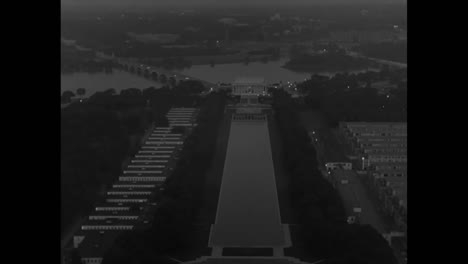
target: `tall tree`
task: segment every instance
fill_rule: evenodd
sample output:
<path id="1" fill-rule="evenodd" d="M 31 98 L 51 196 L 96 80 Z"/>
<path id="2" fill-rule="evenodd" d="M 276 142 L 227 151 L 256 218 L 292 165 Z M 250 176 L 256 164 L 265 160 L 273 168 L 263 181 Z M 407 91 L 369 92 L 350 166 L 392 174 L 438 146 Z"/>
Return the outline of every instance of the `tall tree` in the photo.
<path id="1" fill-rule="evenodd" d="M 160 74 L 159 77 L 159 81 L 164 84 L 167 82 L 167 78 L 165 74 Z"/>
<path id="2" fill-rule="evenodd" d="M 84 88 L 78 88 L 76 92 L 77 92 L 78 95 L 82 96 L 86 93 L 86 89 Z"/>

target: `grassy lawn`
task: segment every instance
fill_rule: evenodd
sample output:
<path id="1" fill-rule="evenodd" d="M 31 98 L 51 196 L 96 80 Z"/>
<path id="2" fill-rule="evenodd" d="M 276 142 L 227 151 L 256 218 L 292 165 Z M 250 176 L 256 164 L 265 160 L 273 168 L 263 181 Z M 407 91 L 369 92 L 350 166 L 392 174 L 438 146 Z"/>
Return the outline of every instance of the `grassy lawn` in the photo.
<path id="1" fill-rule="evenodd" d="M 227 110 L 221 123 L 218 132 L 215 154 L 211 166 L 206 175 L 205 182 L 205 188 L 202 208 L 201 208 L 198 221 L 199 224 L 213 224 L 215 220 L 219 195 L 222 179 L 225 159 L 226 155 L 229 136 L 231 118 L 232 110 Z"/>
<path id="2" fill-rule="evenodd" d="M 289 177 L 287 172 L 284 167 L 282 153 L 282 145 L 281 138 L 277 124 L 275 120 L 271 117 L 268 121 L 271 145 L 271 148 L 273 161 L 277 191 L 279 202 L 281 218 L 282 223 L 289 224 L 295 223 L 291 209 L 289 189 Z"/>

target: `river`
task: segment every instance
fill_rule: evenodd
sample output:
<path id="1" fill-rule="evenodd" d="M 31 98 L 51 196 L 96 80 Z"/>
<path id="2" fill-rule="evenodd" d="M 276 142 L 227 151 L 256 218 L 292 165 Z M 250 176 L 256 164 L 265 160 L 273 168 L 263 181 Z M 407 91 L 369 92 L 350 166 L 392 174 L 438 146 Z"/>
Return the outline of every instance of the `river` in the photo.
<path id="1" fill-rule="evenodd" d="M 288 58 L 284 57 L 276 61 L 263 62 L 235 63 L 210 65 L 194 65 L 188 69 L 180 70 L 175 70 L 170 73 L 167 70 L 152 68 L 156 70 L 168 74 L 179 73 L 184 76 L 177 76 L 176 79 L 184 79 L 187 77 L 203 80 L 210 83 L 216 83 L 220 82 L 229 83 L 233 82 L 238 77 L 263 77 L 267 83 L 290 82 L 298 82 L 302 81 L 316 73 L 321 75 L 332 76 L 338 72 L 319 72 L 301 73 L 292 71 L 282 67 L 287 62 Z M 114 70 L 114 74 L 106 74 L 102 73 L 94 74 L 83 73 L 65 74 L 61 74 L 61 91 L 70 90 L 75 92 L 77 88 L 82 87 L 86 89 L 88 96 L 98 91 L 103 91 L 109 88 L 115 88 L 118 93 L 121 89 L 132 88 L 136 88 L 143 89 L 152 86 L 158 88 L 162 86 L 161 84 L 130 73 L 118 70 Z M 74 41 L 72 40 L 63 40 L 69 45 L 77 46 Z M 350 73 L 362 72 L 366 70 L 350 71 Z M 102 53 L 97 56 L 106 57 Z M 78 46 L 81 50 L 85 48 Z M 376 69 L 368 69 L 376 71 Z M 124 59 L 121 61 L 128 61 Z"/>

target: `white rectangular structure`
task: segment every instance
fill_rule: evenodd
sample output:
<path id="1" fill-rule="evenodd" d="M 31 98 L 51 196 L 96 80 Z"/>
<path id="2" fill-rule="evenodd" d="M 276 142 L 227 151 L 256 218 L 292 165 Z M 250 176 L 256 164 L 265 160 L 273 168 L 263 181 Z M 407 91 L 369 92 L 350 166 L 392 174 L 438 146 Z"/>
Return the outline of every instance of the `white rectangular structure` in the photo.
<path id="1" fill-rule="evenodd" d="M 142 149 L 151 149 L 155 150 L 164 149 L 175 149 L 175 146 L 142 146 Z"/>
<path id="2" fill-rule="evenodd" d="M 191 113 L 170 113 L 165 116 L 167 117 L 193 117 L 193 114 Z"/>
<path id="3" fill-rule="evenodd" d="M 136 174 L 160 174 L 164 171 L 158 170 L 124 170 L 123 174 L 133 174 L 131 173 Z"/>
<path id="4" fill-rule="evenodd" d="M 249 94 L 254 94 L 258 95 L 262 94 L 267 91 L 266 90 L 266 86 L 265 79 L 263 78 L 250 78 L 252 77 L 247 78 L 243 77 L 245 78 L 237 78 L 232 84 L 232 94 L 236 95 Z"/>
<path id="5" fill-rule="evenodd" d="M 183 127 L 192 126 L 196 126 L 195 124 L 191 123 L 177 123 L 175 124 L 169 124 L 172 126 L 185 126 Z"/>
<path id="6" fill-rule="evenodd" d="M 134 163 L 168 163 L 168 160 L 137 160 L 135 159 L 130 162 Z"/>
<path id="7" fill-rule="evenodd" d="M 113 188 L 154 188 L 157 186 L 154 184 L 115 184 L 114 183 Z"/>
<path id="8" fill-rule="evenodd" d="M 150 195 L 154 192 L 150 191 L 109 191 L 108 190 L 107 195 Z"/>
<path id="9" fill-rule="evenodd" d="M 183 135 L 179 133 L 152 133 L 151 136 L 158 137 L 180 137 Z"/>
<path id="10" fill-rule="evenodd" d="M 133 225 L 83 225 L 81 228 L 81 230 L 131 230 L 133 229 Z"/>
<path id="11" fill-rule="evenodd" d="M 91 220 L 104 220 L 111 219 L 128 220 L 138 220 L 139 216 L 129 215 L 119 215 L 90 215 L 88 219 Z"/>
<path id="12" fill-rule="evenodd" d="M 159 141 L 180 141 L 181 137 L 156 137 L 150 136 L 152 137 L 148 137 L 148 140 Z"/>
<path id="13" fill-rule="evenodd" d="M 145 143 L 148 145 L 182 145 L 183 143 L 183 141 L 169 141 L 165 142 L 161 141 L 146 141 Z"/>
<path id="14" fill-rule="evenodd" d="M 166 177 L 148 176 L 120 176 L 119 179 L 121 181 L 140 182 L 146 182 L 150 181 L 155 182 L 161 182 L 165 181 Z"/>
<path id="15" fill-rule="evenodd" d="M 128 168 L 163 168 L 166 166 L 164 165 L 128 165 Z"/>
<path id="16" fill-rule="evenodd" d="M 352 168 L 352 163 L 348 162 L 329 162 L 331 163 L 326 163 L 325 165 L 327 169 L 328 170 L 332 170 L 336 169 L 341 168 L 345 170 L 351 170 Z"/>
<path id="17" fill-rule="evenodd" d="M 143 203 L 148 202 L 148 199 L 140 199 L 122 198 L 110 198 L 105 200 L 110 203 Z"/>
<path id="18" fill-rule="evenodd" d="M 100 207 L 95 207 L 95 210 L 98 211 L 129 211 L 130 209 L 130 207 L 128 206 L 98 206 Z"/>
<path id="19" fill-rule="evenodd" d="M 168 159 L 172 156 L 168 155 L 135 155 L 136 158 L 161 158 Z"/>
<path id="20" fill-rule="evenodd" d="M 142 153 L 159 154 L 168 154 L 173 153 L 173 150 L 142 150 L 138 151 L 138 153 Z"/>

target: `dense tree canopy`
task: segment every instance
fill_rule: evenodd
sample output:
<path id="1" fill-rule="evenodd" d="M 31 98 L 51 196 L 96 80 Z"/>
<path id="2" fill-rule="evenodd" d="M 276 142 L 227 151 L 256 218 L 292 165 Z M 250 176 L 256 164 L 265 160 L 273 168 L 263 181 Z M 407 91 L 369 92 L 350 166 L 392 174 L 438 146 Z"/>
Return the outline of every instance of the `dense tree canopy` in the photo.
<path id="1" fill-rule="evenodd" d="M 407 112 L 406 91 L 406 70 L 384 70 L 380 72 L 372 72 L 372 71 L 356 74 L 338 74 L 331 78 L 323 76 L 314 75 L 309 79 L 298 84 L 297 89 L 305 95 L 305 103 L 313 109 L 321 111 L 328 119 L 331 125 L 336 125 L 340 121 L 368 121 L 395 122 L 406 121 Z M 372 87 L 371 83 L 378 81 L 388 81 L 389 85 L 396 82 L 396 87 L 392 89 L 386 94 L 379 94 L 376 88 Z M 361 84 L 365 84 L 364 88 Z"/>
<path id="2" fill-rule="evenodd" d="M 289 187 L 293 212 L 300 229 L 296 234 L 302 237 L 304 252 L 316 258 L 326 259 L 326 263 L 376 263 L 395 264 L 396 260 L 391 249 L 384 238 L 373 228 L 369 226 L 350 225 L 345 222 L 345 212 L 342 200 L 338 193 L 319 171 L 315 149 L 311 144 L 307 133 L 301 123 L 294 103 L 289 94 L 281 90 L 273 91 L 274 98 L 273 107 L 276 120 L 278 124 L 282 141 L 284 162 L 290 179 Z"/>
<path id="3" fill-rule="evenodd" d="M 70 99 L 76 95 L 71 91 L 64 91 L 62 94 L 61 99 L 62 103 L 68 103 L 72 100 Z"/>
<path id="4" fill-rule="evenodd" d="M 189 136 L 185 139 L 183 149 L 179 156 L 176 166 L 164 184 L 164 190 L 158 206 L 150 229 L 140 233 L 132 231 L 124 234 L 104 258 L 104 264 L 124 263 L 120 260 L 133 261 L 140 263 L 145 258 L 162 260 L 154 263 L 165 263 L 169 260 L 164 256 L 175 256 L 180 252 L 186 251 L 191 245 L 187 243 L 194 228 L 195 218 L 200 207 L 204 188 L 204 177 L 211 164 L 215 149 L 218 127 L 223 115 L 227 96 L 223 93 L 211 93 L 202 103 L 197 121 L 198 125 L 192 131 Z M 129 243 L 122 243 L 131 239 L 135 242 Z M 141 254 L 135 251 L 135 248 L 140 248 Z"/>
<path id="5" fill-rule="evenodd" d="M 273 107 L 278 124 L 283 143 L 283 155 L 286 167 L 290 174 L 291 197 L 292 205 L 300 223 L 306 223 L 313 219 L 322 219 L 333 222 L 338 221 L 344 221 L 345 217 L 344 212 L 344 208 L 338 195 L 333 188 L 330 183 L 323 178 L 318 168 L 316 153 L 315 149 L 311 145 L 309 136 L 299 120 L 297 111 L 294 107 L 293 102 L 289 95 L 285 92 L 277 89 L 274 93 Z"/>
<path id="6" fill-rule="evenodd" d="M 61 111 L 61 140 L 62 228 L 66 228 L 76 217 L 90 209 L 92 204 L 99 199 L 98 192 L 107 185 L 112 183 L 120 173 L 122 164 L 126 157 L 132 154 L 145 130 L 152 124 L 159 126 L 166 126 L 168 122 L 165 115 L 172 106 L 194 107 L 200 102 L 197 95 L 186 94 L 182 92 L 175 93 L 168 89 L 156 89 L 151 87 L 144 90 L 133 88 L 122 90 L 119 95 L 115 95 L 115 90 L 111 89 L 92 95 L 86 103 L 78 104 L 73 104 Z M 65 96 L 70 96 L 73 92 L 64 92 Z"/>

